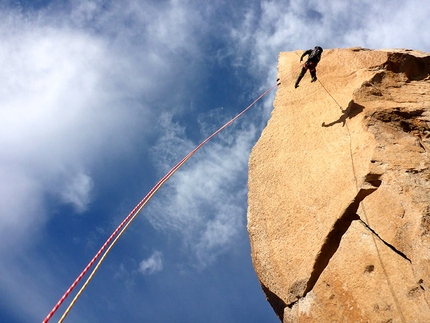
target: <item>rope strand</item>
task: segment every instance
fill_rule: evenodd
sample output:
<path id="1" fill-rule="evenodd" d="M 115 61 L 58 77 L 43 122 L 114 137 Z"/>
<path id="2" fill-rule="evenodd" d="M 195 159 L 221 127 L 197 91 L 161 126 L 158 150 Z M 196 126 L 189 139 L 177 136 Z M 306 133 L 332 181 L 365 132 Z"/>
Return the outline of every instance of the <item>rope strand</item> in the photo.
<path id="1" fill-rule="evenodd" d="M 318 80 L 319 84 L 320 83 L 323 88 L 329 95 L 333 100 L 339 107 L 342 111 L 343 111 L 343 110 L 341 106 L 330 93 L 325 87 L 319 79 Z"/>
<path id="2" fill-rule="evenodd" d="M 229 126 L 246 112 L 268 93 L 278 85 L 275 84 L 264 92 L 239 114 L 224 125 L 207 138 L 170 170 L 151 190 L 136 206 L 114 231 L 90 262 L 60 299 L 44 320 L 43 323 L 47 323 L 70 294 L 83 277 L 89 270 L 91 266 L 95 263 L 102 253 L 105 252 L 90 275 L 60 319 L 59 323 L 62 322 L 84 290 L 113 246 L 135 218 L 152 197 L 167 180 L 199 149 L 220 132 Z M 112 242 L 108 249 L 105 248 Z"/>

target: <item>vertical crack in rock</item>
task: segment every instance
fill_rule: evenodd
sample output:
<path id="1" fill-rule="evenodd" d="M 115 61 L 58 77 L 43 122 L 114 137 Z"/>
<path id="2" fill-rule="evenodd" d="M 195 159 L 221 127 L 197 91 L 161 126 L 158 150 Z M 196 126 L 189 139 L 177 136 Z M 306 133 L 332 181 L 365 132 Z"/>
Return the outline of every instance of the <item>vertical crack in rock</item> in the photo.
<path id="1" fill-rule="evenodd" d="M 342 215 L 335 223 L 332 229 L 329 233 L 315 261 L 315 263 L 305 291 L 303 297 L 305 297 L 308 292 L 312 290 L 324 270 L 327 266 L 330 260 L 337 250 L 343 236 L 347 232 L 353 220 L 359 220 L 360 218 L 357 213 L 360 203 L 369 195 L 378 189 L 381 184 L 379 177 L 372 174 L 372 176 L 368 176 L 365 184 L 359 191 L 351 204 L 347 207 Z"/>

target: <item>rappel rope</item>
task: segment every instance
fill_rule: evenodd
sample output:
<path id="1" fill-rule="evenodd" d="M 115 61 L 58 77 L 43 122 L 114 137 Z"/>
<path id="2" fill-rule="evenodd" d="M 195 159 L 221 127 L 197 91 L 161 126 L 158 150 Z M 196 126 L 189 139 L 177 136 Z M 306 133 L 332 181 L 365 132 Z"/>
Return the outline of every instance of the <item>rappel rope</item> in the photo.
<path id="1" fill-rule="evenodd" d="M 323 88 L 333 100 L 339 107 L 343 112 L 343 110 L 341 106 L 330 93 L 321 82 L 318 78 L 318 80 L 319 82 Z"/>
<path id="2" fill-rule="evenodd" d="M 91 273 L 62 316 L 58 322 L 58 323 L 62 323 L 68 314 L 75 303 L 87 286 L 97 271 L 107 255 L 131 223 L 137 216 L 143 208 L 160 188 L 190 157 L 211 139 L 235 121 L 249 109 L 258 101 L 278 85 L 274 85 L 267 90 L 261 95 L 250 105 L 234 118 L 227 123 L 219 129 L 206 139 L 185 157 L 166 174 L 154 187 L 146 197 L 142 200 L 141 204 L 134 214 L 129 220 L 127 224 L 123 227 L 121 231 L 114 240 L 104 254 L 100 259 Z"/>
<path id="3" fill-rule="evenodd" d="M 143 208 L 166 181 L 198 150 L 215 136 L 230 125 L 240 117 L 259 101 L 263 97 L 277 86 L 277 83 L 264 92 L 239 114 L 224 125 L 207 138 L 171 169 L 151 190 L 137 205 L 115 230 L 107 240 L 89 263 L 65 293 L 43 321 L 43 323 L 47 323 L 63 303 L 90 268 L 97 260 L 104 251 L 106 252 L 102 256 L 86 281 L 74 298 L 60 319 L 59 323 L 63 322 L 78 298 L 91 280 L 103 261 L 114 245 Z"/>

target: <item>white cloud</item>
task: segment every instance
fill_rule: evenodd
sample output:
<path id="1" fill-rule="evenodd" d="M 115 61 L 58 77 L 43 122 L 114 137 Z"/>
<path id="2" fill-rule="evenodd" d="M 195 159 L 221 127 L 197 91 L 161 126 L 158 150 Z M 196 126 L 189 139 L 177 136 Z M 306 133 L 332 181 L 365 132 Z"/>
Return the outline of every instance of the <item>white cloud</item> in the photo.
<path id="1" fill-rule="evenodd" d="M 0 228 L 0 238 L 2 242 L 0 245 L 0 254 L 12 252 L 19 252 L 19 248 L 15 246 L 18 241 L 25 241 L 27 232 L 38 227 L 39 223 L 44 220 L 44 207 L 42 203 L 40 184 L 11 167 L 2 167 L 0 170 Z M 9 248 L 14 244 L 15 248 Z"/>
<path id="2" fill-rule="evenodd" d="M 227 202 L 225 206 L 218 205 L 218 211 L 213 219 L 208 219 L 204 228 L 203 228 L 197 241 L 195 241 L 195 245 L 191 246 L 195 253 L 197 261 L 197 267 L 204 267 L 213 263 L 216 259 L 220 255 L 231 250 L 237 240 L 239 231 L 244 225 L 244 215 L 246 211 L 240 206 L 235 204 L 241 199 L 240 194 L 233 194 L 239 200 L 235 201 L 225 201 Z M 241 194 L 246 193 L 242 191 Z"/>
<path id="3" fill-rule="evenodd" d="M 15 221 L 20 224 L 46 219 L 43 196 L 47 193 L 60 197 L 64 202 L 74 204 L 78 211 L 84 211 L 88 202 L 92 180 L 79 169 L 85 169 L 106 142 L 107 133 L 113 129 L 120 130 L 120 121 L 126 121 L 125 117 L 117 114 L 115 110 L 107 106 L 103 116 L 98 115 L 102 106 L 110 97 L 107 93 L 99 92 L 104 67 L 99 58 L 106 54 L 106 49 L 102 42 L 82 34 L 67 30 L 58 31 L 47 28 L 28 28 L 24 26 L 21 32 L 1 33 L 0 64 L 2 86 L 0 90 L 0 144 L 2 151 L 0 158 L 0 170 L 9 176 L 0 178 L 0 187 L 14 197 L 7 202 L 8 206 L 0 210 L 0 218 L 4 221 Z M 26 203 L 21 201 L 32 201 L 35 208 L 28 212 Z M 3 31 L 10 26 L 2 24 L 0 27 Z"/>
<path id="4" fill-rule="evenodd" d="M 78 173 L 76 177 L 71 180 L 60 194 L 62 199 L 64 203 L 70 203 L 75 207 L 77 212 L 81 213 L 85 211 L 90 201 L 90 193 L 93 187 L 93 180 L 87 175 L 82 173 Z"/>
<path id="5" fill-rule="evenodd" d="M 139 266 L 139 272 L 140 272 L 145 275 L 151 275 L 162 270 L 163 269 L 162 254 L 161 252 L 157 251 L 155 251 L 148 259 L 141 261 L 141 262 Z"/>

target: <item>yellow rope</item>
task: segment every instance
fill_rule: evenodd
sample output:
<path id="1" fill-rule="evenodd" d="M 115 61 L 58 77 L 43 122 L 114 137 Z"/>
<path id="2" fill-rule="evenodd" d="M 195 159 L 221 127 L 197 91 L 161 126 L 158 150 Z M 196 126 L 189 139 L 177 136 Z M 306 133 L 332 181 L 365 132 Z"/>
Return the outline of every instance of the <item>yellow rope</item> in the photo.
<path id="1" fill-rule="evenodd" d="M 106 250 L 81 288 L 75 296 L 57 323 L 62 323 L 76 302 L 88 285 L 92 279 L 109 252 L 128 227 L 137 216 L 143 208 L 160 188 L 191 156 L 212 138 L 231 124 L 236 120 L 242 115 L 264 96 L 274 88 L 278 85 L 275 84 L 267 90 L 256 99 L 246 108 L 240 113 L 216 131 L 202 142 L 167 173 L 154 187 L 151 191 L 145 198 L 140 206 L 119 233 Z"/>
<path id="2" fill-rule="evenodd" d="M 88 285 L 92 279 L 107 255 L 122 235 L 144 207 L 149 201 L 153 196 L 170 177 L 189 159 L 194 152 L 194 151 L 189 154 L 181 161 L 170 175 L 166 177 L 161 181 L 156 189 L 149 195 L 147 199 L 140 207 L 130 219 L 129 221 L 123 228 L 110 245 L 106 250 L 81 288 L 75 296 L 57 323 L 62 323 L 76 302 Z"/>

